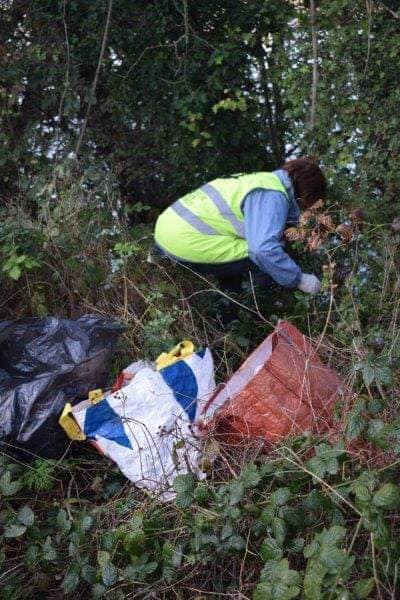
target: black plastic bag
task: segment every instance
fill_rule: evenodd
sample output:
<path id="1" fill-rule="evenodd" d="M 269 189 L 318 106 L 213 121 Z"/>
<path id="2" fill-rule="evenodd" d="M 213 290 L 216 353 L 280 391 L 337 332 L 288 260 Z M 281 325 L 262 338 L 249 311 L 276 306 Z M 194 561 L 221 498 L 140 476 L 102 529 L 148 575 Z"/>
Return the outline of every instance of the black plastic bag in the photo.
<path id="1" fill-rule="evenodd" d="M 66 402 L 73 404 L 87 397 L 89 391 L 106 385 L 111 366 L 111 360 L 119 335 L 124 330 L 118 322 L 95 315 L 86 315 L 76 319 L 61 319 L 49 317 L 0 322 L 0 447 L 13 454 L 23 454 L 24 460 L 38 456 L 46 458 L 60 458 L 68 447 L 69 440 L 58 423 L 58 419 Z"/>

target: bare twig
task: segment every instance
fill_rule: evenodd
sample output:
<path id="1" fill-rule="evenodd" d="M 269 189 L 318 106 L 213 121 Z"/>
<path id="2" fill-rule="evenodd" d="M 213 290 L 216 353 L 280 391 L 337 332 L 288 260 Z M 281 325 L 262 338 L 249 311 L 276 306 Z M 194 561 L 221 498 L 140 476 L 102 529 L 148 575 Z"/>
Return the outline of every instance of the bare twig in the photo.
<path id="1" fill-rule="evenodd" d="M 384 8 L 396 19 L 400 20 L 400 13 L 397 13 L 389 7 L 383 2 L 382 1 L 378 3 Z"/>
<path id="2" fill-rule="evenodd" d="M 130 66 L 128 70 L 125 74 L 121 76 L 124 79 L 128 77 L 147 52 L 150 50 L 164 48 L 169 48 L 171 47 L 175 49 L 175 53 L 177 53 L 177 47 L 179 43 L 185 36 L 183 35 L 175 41 L 167 44 L 159 44 L 146 47 L 140 54 L 134 63 Z"/>
<path id="3" fill-rule="evenodd" d="M 269 134 L 269 142 L 275 163 L 280 164 L 283 158 L 277 134 L 276 120 L 273 116 L 277 117 L 276 105 L 274 108 L 271 98 L 270 80 L 269 79 L 270 68 L 267 59 L 267 55 L 265 51 L 262 37 L 259 37 L 257 46 L 258 48 L 257 56 L 259 75 L 258 81 L 263 99 L 263 105 L 264 119 L 265 119 Z"/>
<path id="4" fill-rule="evenodd" d="M 330 321 L 332 314 L 335 287 L 333 281 L 334 265 L 328 252 L 326 252 L 329 265 L 329 274 L 330 296 L 329 305 L 327 314 L 323 330 L 315 347 L 310 357 L 310 359 L 315 357 L 325 337 Z"/>
<path id="5" fill-rule="evenodd" d="M 372 0 L 366 0 L 366 8 L 368 13 L 368 17 L 367 48 L 367 53 L 364 71 L 364 77 L 366 76 L 369 64 L 371 48 L 371 36 L 372 14 Z"/>
<path id="6" fill-rule="evenodd" d="M 64 31 L 65 36 L 66 54 L 66 68 L 65 79 L 63 89 L 60 100 L 58 113 L 57 130 L 57 139 L 58 141 L 62 114 L 63 106 L 66 94 L 69 84 L 70 60 L 70 49 L 68 36 L 68 32 L 66 20 L 66 0 L 63 0 L 63 6 L 62 15 Z"/>
<path id="7" fill-rule="evenodd" d="M 185 269 L 210 286 L 210 289 L 207 291 L 214 291 L 223 297 L 227 298 L 230 301 L 246 311 L 256 315 L 266 324 L 271 325 L 271 322 L 266 319 L 261 313 L 253 309 L 248 307 L 240 302 L 237 301 L 227 294 L 215 286 L 205 277 L 199 273 L 197 273 L 192 269 L 188 266 L 183 263 L 179 263 L 170 257 L 165 257 L 174 264 Z M 160 264 L 156 266 L 160 268 Z"/>
<path id="8" fill-rule="evenodd" d="M 376 563 L 375 551 L 374 534 L 371 532 L 370 536 L 371 546 L 372 563 L 373 567 L 373 574 L 377 591 L 379 598 L 379 600 L 383 600 L 381 591 L 380 587 L 380 583 L 377 572 Z"/>
<path id="9" fill-rule="evenodd" d="M 316 112 L 317 90 L 319 74 L 318 71 L 318 46 L 317 41 L 316 18 L 316 13 L 315 0 L 310 0 L 310 21 L 312 41 L 313 66 L 312 75 L 311 103 L 309 127 L 309 131 L 313 131 L 315 127 Z"/>
<path id="10" fill-rule="evenodd" d="M 90 112 L 93 102 L 100 72 L 103 60 L 105 50 L 107 42 L 110 23 L 111 19 L 113 0 L 109 0 L 107 16 L 103 36 L 102 43 L 97 66 L 94 79 L 92 85 L 89 101 L 87 107 L 86 113 L 83 124 L 81 128 L 75 151 L 75 155 L 78 156 L 85 132 Z"/>
<path id="11" fill-rule="evenodd" d="M 184 24 L 185 32 L 184 37 L 185 35 L 185 41 L 186 49 L 188 48 L 189 40 L 189 25 L 188 8 L 188 4 L 187 0 L 183 0 L 184 14 Z"/>
<path id="12" fill-rule="evenodd" d="M 6 579 L 9 574 L 14 571 L 18 570 L 25 565 L 24 564 L 23 562 L 21 563 L 19 563 L 13 567 L 4 572 L 0 575 L 0 580 L 5 579 Z"/>

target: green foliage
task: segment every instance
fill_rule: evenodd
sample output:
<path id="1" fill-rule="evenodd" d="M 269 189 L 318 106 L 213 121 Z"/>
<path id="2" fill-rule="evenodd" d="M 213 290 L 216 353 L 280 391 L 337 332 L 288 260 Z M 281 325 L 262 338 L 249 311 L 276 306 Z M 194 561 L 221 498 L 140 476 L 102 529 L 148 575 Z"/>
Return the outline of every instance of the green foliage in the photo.
<path id="1" fill-rule="evenodd" d="M 48 459 L 37 459 L 32 464 L 31 468 L 26 471 L 23 480 L 28 489 L 36 491 L 49 491 L 53 488 L 54 482 L 52 474 L 56 461 Z"/>
<path id="2" fill-rule="evenodd" d="M 194 491 L 196 483 L 194 475 L 190 474 L 184 475 L 179 475 L 175 478 L 174 483 L 174 489 L 177 493 L 176 502 L 178 506 L 184 509 L 189 507 L 192 502 L 194 498 Z"/>
<path id="3" fill-rule="evenodd" d="M 336 526 L 317 534 L 312 542 L 304 548 L 304 556 L 308 559 L 304 581 L 304 595 L 307 600 L 316 600 L 322 597 L 323 589 L 332 590 L 332 586 L 336 584 L 339 575 L 345 581 L 348 577 L 355 558 L 346 554 L 346 552 L 339 547 L 345 536 L 345 529 L 341 527 Z"/>
<path id="4" fill-rule="evenodd" d="M 24 272 L 25 270 L 29 270 L 41 266 L 40 262 L 32 257 L 25 255 L 26 254 L 17 255 L 14 249 L 12 252 L 3 263 L 2 270 L 5 274 L 7 276 L 14 280 L 18 280 Z"/>
<path id="5" fill-rule="evenodd" d="M 322 478 L 327 474 L 335 475 L 338 471 L 339 467 L 338 457 L 342 456 L 345 452 L 344 448 L 336 447 L 332 447 L 327 444 L 321 444 L 316 447 L 315 456 L 307 461 L 307 467 L 311 472 L 320 478 Z"/>
<path id="6" fill-rule="evenodd" d="M 376 358 L 372 353 L 369 356 L 355 365 L 354 370 L 361 370 L 364 382 L 368 386 L 375 382 L 384 385 L 390 385 L 392 382 L 392 373 L 389 361 L 389 357 L 383 356 Z"/>
<path id="7" fill-rule="evenodd" d="M 3 472 L 0 479 L 0 491 L 2 496 L 14 496 L 18 492 L 21 487 L 21 483 L 17 480 L 13 481 L 10 471 L 6 470 L 8 471 Z"/>
<path id="8" fill-rule="evenodd" d="M 399 508 L 400 506 L 400 487 L 392 483 L 386 483 L 378 490 L 377 490 L 373 496 L 372 501 L 375 506 L 379 508 L 384 508 L 389 510 Z"/>
<path id="9" fill-rule="evenodd" d="M 91 161 L 94 153 L 120 174 L 120 190 L 132 207 L 129 211 L 134 219 L 144 214 L 212 175 L 262 167 L 281 161 L 284 154 L 285 109 L 290 105 L 277 82 L 283 81 L 278 65 L 288 64 L 284 43 L 294 36 L 288 23 L 295 13 L 291 4 L 274 0 L 268 7 L 260 0 L 249 5 L 207 2 L 188 5 L 188 17 L 183 17 L 181 7 L 163 2 L 155 7 L 143 1 L 136 4 L 121 0 L 114 7 L 100 81 L 96 89 L 81 153 Z M 75 151 L 80 124 L 86 112 L 98 59 L 107 8 L 105 2 L 96 3 L 83 13 L 78 2 L 69 2 L 67 7 L 57 3 L 44 7 L 39 0 L 28 5 L 24 11 L 12 3 L 1 9 L 3 20 L 2 37 L 8 49 L 0 56 L 3 86 L 0 91 L 3 102 L 0 164 L 2 168 L 2 187 L 7 197 L 20 189 L 32 196 L 32 205 L 36 202 L 37 194 L 31 192 L 32 177 L 47 171 L 52 179 L 54 159 L 65 158 Z M 263 78 L 260 82 L 253 74 L 255 69 L 263 69 Z M 270 35 L 273 41 L 271 54 L 265 43 Z"/>
<path id="10" fill-rule="evenodd" d="M 285 558 L 279 561 L 273 560 L 268 560 L 262 570 L 260 580 L 253 595 L 253 600 L 289 600 L 298 597 L 300 593 L 301 575 L 296 571 L 289 568 L 289 563 Z"/>
<path id="11" fill-rule="evenodd" d="M 374 589 L 375 583 L 373 577 L 368 579 L 363 579 L 355 583 L 354 590 L 355 597 L 357 600 L 361 599 L 368 598 Z"/>
<path id="12" fill-rule="evenodd" d="M 232 566 L 239 568 L 243 559 L 252 578 L 249 582 L 254 599 L 267 598 L 278 600 L 303 597 L 307 600 L 329 598 L 329 594 L 352 598 L 366 598 L 374 591 L 375 577 L 361 534 L 353 539 L 355 518 L 361 515 L 363 528 L 374 535 L 376 568 L 381 569 L 381 561 L 390 546 L 391 557 L 389 563 L 382 563 L 387 573 L 395 574 L 400 551 L 385 521 L 400 508 L 399 486 L 385 479 L 384 472 L 364 472 L 357 479 L 351 475 L 358 470 L 341 448 L 324 443 L 313 447 L 308 440 L 308 448 L 324 459 L 342 457 L 347 471 L 327 470 L 324 476 L 331 490 L 340 490 L 340 495 L 326 494 L 324 487 L 300 467 L 296 468 L 278 453 L 273 460 L 264 459 L 243 464 L 237 477 L 226 480 L 199 481 L 191 474 L 178 476 L 174 481 L 175 503 L 146 502 L 132 491 L 125 492 L 118 503 L 101 504 L 98 496 L 82 504 L 40 489 L 40 498 L 26 502 L 27 484 L 24 469 L 5 460 L 3 464 L 2 482 L 7 491 L 5 508 L 2 512 L 4 561 L 12 560 L 16 542 L 23 553 L 24 570 L 15 581 L 11 574 L 5 581 L 11 591 L 17 586 L 27 598 L 32 590 L 31 572 L 36 572 L 36 583 L 45 578 L 49 586 L 59 586 L 67 596 L 85 589 L 97 598 L 121 587 L 124 591 L 149 589 L 162 590 L 162 586 L 177 585 L 183 573 L 191 572 L 193 577 L 207 580 L 216 564 L 229 566 L 225 576 L 232 586 L 237 584 Z M 336 510 L 347 516 L 342 525 L 323 526 Z M 53 477 L 65 485 L 68 481 L 68 471 L 54 465 Z M 344 500 L 354 498 L 357 515 Z M 102 477 L 105 483 L 110 476 L 105 465 Z M 46 496 L 54 501 L 43 502 Z M 88 468 L 82 464 L 82 474 Z M 8 486 L 18 483 L 11 491 Z M 255 569 L 260 575 L 254 579 Z M 95 472 L 102 468 L 101 462 Z"/>

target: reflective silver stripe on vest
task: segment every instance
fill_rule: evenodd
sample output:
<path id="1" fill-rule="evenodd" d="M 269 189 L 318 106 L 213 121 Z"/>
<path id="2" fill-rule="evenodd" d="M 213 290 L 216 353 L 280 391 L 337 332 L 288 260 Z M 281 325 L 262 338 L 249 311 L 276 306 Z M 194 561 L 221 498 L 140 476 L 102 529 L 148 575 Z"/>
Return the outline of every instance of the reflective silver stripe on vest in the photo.
<path id="1" fill-rule="evenodd" d="M 186 207 L 179 199 L 178 201 L 171 205 L 172 210 L 177 214 L 190 225 L 198 231 L 203 234 L 210 235 L 219 235 L 217 231 L 209 225 L 203 221 Z"/>
<path id="2" fill-rule="evenodd" d="M 226 201 L 218 191 L 218 190 L 209 184 L 205 184 L 200 188 L 210 199 L 214 204 L 222 216 L 228 220 L 231 224 L 239 237 L 245 238 L 245 229 L 244 222 L 241 222 L 236 216 Z"/>

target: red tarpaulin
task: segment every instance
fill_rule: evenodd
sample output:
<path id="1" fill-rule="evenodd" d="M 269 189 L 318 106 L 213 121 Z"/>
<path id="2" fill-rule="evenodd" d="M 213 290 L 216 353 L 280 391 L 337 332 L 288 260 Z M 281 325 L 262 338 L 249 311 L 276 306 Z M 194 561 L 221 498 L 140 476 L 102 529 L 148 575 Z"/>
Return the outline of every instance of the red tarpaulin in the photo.
<path id="1" fill-rule="evenodd" d="M 300 434 L 306 431 L 320 433 L 329 429 L 332 423 L 332 413 L 335 402 L 342 398 L 345 392 L 344 384 L 333 370 L 323 364 L 316 354 L 316 350 L 299 330 L 287 321 L 281 321 L 275 330 L 249 357 L 222 388 L 215 394 L 208 404 L 220 405 L 209 427 L 230 442 L 239 441 L 245 438 L 262 438 L 268 442 L 277 443 L 283 438 Z"/>

